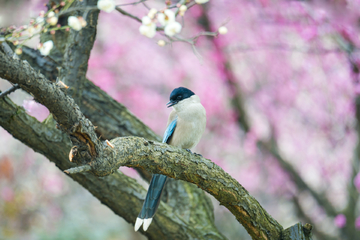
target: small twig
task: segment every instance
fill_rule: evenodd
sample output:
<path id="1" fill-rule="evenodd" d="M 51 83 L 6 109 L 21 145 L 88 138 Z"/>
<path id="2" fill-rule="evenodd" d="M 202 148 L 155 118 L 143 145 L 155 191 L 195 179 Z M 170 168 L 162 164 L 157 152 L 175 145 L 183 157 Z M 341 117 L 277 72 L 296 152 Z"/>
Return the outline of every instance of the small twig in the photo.
<path id="1" fill-rule="evenodd" d="M 12 57 L 14 53 L 11 48 L 6 42 L 7 41 L 5 41 L 1 43 L 2 47 L 4 53 L 9 56 Z"/>
<path id="2" fill-rule="evenodd" d="M 116 7 L 126 6 L 130 5 L 134 5 L 134 6 L 138 4 L 143 3 L 148 0 L 141 0 L 136 2 L 123 4 L 116 5 Z"/>
<path id="3" fill-rule="evenodd" d="M 89 165 L 84 165 L 80 166 L 68 169 L 64 171 L 65 173 L 69 174 L 73 174 L 77 173 L 86 172 L 91 170 L 91 166 Z"/>
<path id="4" fill-rule="evenodd" d="M 142 23 L 142 20 L 139 18 L 125 11 L 118 7 L 115 8 L 115 9 L 122 14 L 126 16 L 130 16 L 129 17 L 134 19 L 141 23 Z"/>
<path id="5" fill-rule="evenodd" d="M 143 6 L 149 10 L 150 10 L 150 7 L 144 2 L 142 2 Z"/>
<path id="6" fill-rule="evenodd" d="M 106 140 L 106 142 L 105 140 L 106 144 L 112 148 L 114 148 L 114 146 L 110 141 Z"/>
<path id="7" fill-rule="evenodd" d="M 7 95 L 15 91 L 21 87 L 17 84 L 14 84 L 12 87 L 5 91 L 1 93 L 0 94 L 0 99 L 1 99 Z"/>

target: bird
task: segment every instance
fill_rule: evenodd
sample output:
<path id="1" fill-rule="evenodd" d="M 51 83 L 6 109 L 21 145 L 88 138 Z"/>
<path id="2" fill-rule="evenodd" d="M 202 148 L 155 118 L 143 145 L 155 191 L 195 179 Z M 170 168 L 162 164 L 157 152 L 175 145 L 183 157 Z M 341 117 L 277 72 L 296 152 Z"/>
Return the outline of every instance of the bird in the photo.
<path id="1" fill-rule="evenodd" d="M 184 87 L 178 87 L 173 90 L 170 95 L 170 100 L 166 105 L 173 108 L 173 109 L 168 118 L 167 127 L 164 134 L 162 142 L 174 146 L 191 151 L 190 149 L 194 148 L 200 140 L 206 127 L 206 110 L 200 102 L 200 98 L 192 91 Z M 167 180 L 167 176 L 159 174 L 153 174 L 142 208 L 136 220 L 134 227 L 136 232 L 143 224 L 143 230 L 146 231 L 149 227 L 159 205 L 162 193 Z"/>

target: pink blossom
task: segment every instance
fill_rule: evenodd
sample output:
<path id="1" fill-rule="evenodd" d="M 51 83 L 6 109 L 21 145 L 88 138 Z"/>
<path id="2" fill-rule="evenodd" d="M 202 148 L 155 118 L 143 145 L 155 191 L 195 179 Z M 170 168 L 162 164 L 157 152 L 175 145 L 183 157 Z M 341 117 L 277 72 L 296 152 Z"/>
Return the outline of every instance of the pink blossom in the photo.
<path id="1" fill-rule="evenodd" d="M 346 224 L 346 218 L 344 214 L 340 214 L 338 215 L 334 218 L 334 222 L 335 226 L 337 226 L 339 228 L 343 228 Z"/>
<path id="2" fill-rule="evenodd" d="M 4 187 L 1 191 L 1 196 L 6 202 L 10 202 L 13 201 L 14 197 L 14 193 L 13 189 L 12 189 L 9 187 Z"/>
<path id="3" fill-rule="evenodd" d="M 354 179 L 354 184 L 357 189 L 359 192 L 360 194 L 360 172 L 359 172 Z"/>
<path id="4" fill-rule="evenodd" d="M 57 174 L 53 173 L 49 173 L 49 174 L 44 175 L 42 179 L 43 183 L 43 186 L 45 190 L 50 192 L 56 195 L 60 195 L 63 191 L 64 186 L 63 179 Z"/>
<path id="5" fill-rule="evenodd" d="M 359 230 L 360 230 L 360 216 L 356 218 L 355 223 L 355 228 Z"/>

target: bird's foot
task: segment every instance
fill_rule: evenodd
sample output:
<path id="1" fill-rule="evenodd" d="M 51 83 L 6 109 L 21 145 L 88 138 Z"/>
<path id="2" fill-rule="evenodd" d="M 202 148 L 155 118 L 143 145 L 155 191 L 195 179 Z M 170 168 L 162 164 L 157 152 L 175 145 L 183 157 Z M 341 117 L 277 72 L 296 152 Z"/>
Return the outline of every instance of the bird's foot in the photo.
<path id="1" fill-rule="evenodd" d="M 190 149 L 184 149 L 187 151 L 192 154 L 196 155 L 197 156 L 204 157 L 202 155 L 197 153 L 193 153 Z"/>

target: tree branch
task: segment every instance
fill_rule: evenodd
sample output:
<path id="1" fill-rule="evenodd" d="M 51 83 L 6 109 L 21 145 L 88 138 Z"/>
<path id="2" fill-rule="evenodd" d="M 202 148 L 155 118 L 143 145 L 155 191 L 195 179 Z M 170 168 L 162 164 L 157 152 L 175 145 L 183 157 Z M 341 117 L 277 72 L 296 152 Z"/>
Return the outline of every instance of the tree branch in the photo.
<path id="1" fill-rule="evenodd" d="M 0 99 L 6 96 L 20 88 L 18 84 L 14 84 L 12 87 L 1 93 L 0 94 Z"/>
<path id="2" fill-rule="evenodd" d="M 117 102 L 102 90 L 87 79 L 84 83 L 84 87 L 82 95 L 82 105 L 81 110 L 97 127 L 95 131 L 105 139 L 110 139 L 121 136 L 139 136 L 151 140 L 161 141 L 161 138 L 132 114 L 124 106 Z M 212 203 L 207 195 L 200 189 L 194 185 L 186 182 L 169 179 L 165 189 L 163 200 L 172 208 L 170 211 L 179 214 L 187 219 L 197 223 L 197 228 L 212 228 L 210 232 L 218 232 L 213 223 L 214 216 Z M 23 53 L 21 57 L 27 59 L 36 70 L 36 72 L 40 72 L 47 75 L 56 77 L 56 67 L 49 59 L 41 57 L 37 51 L 26 51 L 31 49 L 23 47 Z M 151 175 L 148 171 L 139 170 L 138 172 L 146 179 L 150 179 Z M 62 160 L 66 161 L 67 157 Z"/>
<path id="3" fill-rule="evenodd" d="M 137 21 L 141 23 L 142 23 L 142 20 L 139 18 L 127 12 L 120 8 L 120 6 L 119 8 L 117 5 L 115 9 L 122 14 L 136 20 Z"/>
<path id="4" fill-rule="evenodd" d="M 76 165 L 67 160 L 71 145 L 70 138 L 59 130 L 55 128 L 55 123 L 51 117 L 41 123 L 34 118 L 28 115 L 23 108 L 15 105 L 9 98 L 5 97 L 4 99 L 0 99 L 0 125 L 17 139 L 27 145 L 35 151 L 44 155 L 58 167 L 63 171 Z M 134 180 L 118 171 L 106 177 L 99 178 L 89 173 L 81 173 L 69 175 L 76 181 L 89 191 L 104 204 L 110 208 L 113 212 L 122 217 L 128 222 L 133 224 L 141 208 L 146 193 L 145 189 Z M 217 230 L 213 223 L 213 219 L 203 218 L 200 212 L 201 222 L 195 215 L 188 218 L 184 218 L 176 213 L 168 204 L 161 202 L 157 215 L 148 231 L 142 233 L 150 239 L 175 239 L 179 240 L 186 239 L 208 239 L 209 236 L 213 239 L 225 239 Z M 197 207 L 202 211 L 206 203 L 201 203 Z M 198 225 L 191 224 L 191 222 L 198 222 Z M 193 213 L 198 213 L 195 208 Z"/>
<path id="5" fill-rule="evenodd" d="M 239 222 L 242 223 L 249 233 L 255 239 L 277 239 L 281 236 L 282 228 L 259 204 L 245 189 L 220 168 L 208 160 L 202 159 L 196 156 L 184 160 L 184 156 L 189 158 L 189 153 L 183 150 L 164 144 L 160 144 L 147 141 L 141 138 L 131 137 L 126 138 L 118 138 L 111 141 L 115 148 L 105 146 L 100 157 L 94 158 L 91 162 L 85 162 L 92 167 L 92 173 L 98 176 L 105 176 L 111 174 L 121 165 L 126 165 L 132 167 L 137 167 L 149 170 L 155 173 L 161 173 L 177 179 L 182 179 L 194 183 L 214 196 L 235 215 Z M 66 106 L 57 106 L 63 108 L 60 112 L 69 107 L 75 108 L 75 113 L 77 113 L 76 104 L 71 101 L 66 102 L 67 96 L 62 93 L 60 89 L 55 89 L 54 84 L 48 81 L 40 74 L 34 73 L 33 69 L 27 64 L 14 59 L 8 59 L 0 52 L 0 75 L 11 81 L 18 82 L 22 88 L 34 94 L 36 98 L 40 98 L 40 102 L 46 106 L 49 105 L 52 110 L 58 103 L 54 99 L 68 105 Z M 72 117 L 84 118 L 81 114 L 76 114 L 70 112 L 67 114 L 71 121 L 77 122 Z M 11 67 L 15 68 L 19 71 L 16 75 Z M 136 158 L 135 163 L 131 162 L 135 153 Z M 57 99 L 56 95 L 60 95 L 63 99 Z M 168 163 L 169 158 L 173 161 Z M 54 116 L 59 113 L 55 111 Z M 46 94 L 51 91 L 51 95 Z M 42 91 L 46 92 L 41 95 Z"/>
<path id="6" fill-rule="evenodd" d="M 146 126 L 129 112 L 125 107 L 118 103 L 90 81 L 85 81 L 85 85 L 83 97 L 83 110 L 86 115 L 95 121 L 98 126 L 97 130 L 103 136 L 110 139 L 114 136 L 123 136 L 132 135 L 143 136 L 152 139 L 161 139 Z M 213 220 L 213 208 L 211 202 L 202 190 L 191 184 L 185 182 L 173 181 L 169 181 L 166 189 L 171 189 L 171 191 L 165 191 L 171 196 L 176 196 L 175 200 L 168 201 L 172 214 L 179 213 L 186 218 L 185 222 L 190 221 L 198 223 L 196 227 L 199 229 L 206 229 L 210 235 L 219 236 L 221 240 L 223 237 L 218 231 L 214 225 Z M 31 56 L 26 56 L 36 67 L 40 59 L 36 56 L 36 52 L 32 52 Z M 26 75 L 26 68 L 21 67 L 22 63 L 18 63 L 17 70 L 20 75 Z M 51 84 L 42 76 L 36 71 L 32 71 L 33 75 L 36 73 L 35 78 L 39 78 L 43 79 L 41 82 L 45 84 Z M 40 71 L 44 72 L 48 70 L 53 72 L 53 67 L 45 68 L 41 66 L 37 66 Z M 132 220 L 126 218 L 126 215 L 118 214 L 131 222 L 135 221 L 137 215 L 134 215 Z M 187 229 L 181 227 L 181 230 L 177 227 L 178 231 L 181 231 L 190 236 Z M 174 235 L 165 230 L 161 235 L 167 233 L 171 234 L 167 237 Z M 0 69 L 7 68 L 0 63 Z M 67 156 L 61 160 L 66 162 Z"/>
<path id="7" fill-rule="evenodd" d="M 91 50 L 93 47 L 96 36 L 97 26 L 99 11 L 96 6 L 98 0 L 88 0 L 86 1 L 76 1 L 73 7 L 76 8 L 83 8 L 83 10 L 79 11 L 79 15 L 83 15 L 83 16 L 87 23 L 86 27 L 78 31 L 71 29 L 66 41 L 64 52 L 63 62 L 59 77 L 60 80 L 70 87 L 67 93 L 71 96 L 80 107 L 81 105 L 81 101 L 83 86 L 86 79 L 86 74 Z M 97 9 L 86 10 L 88 7 Z M 72 7 L 68 9 L 71 11 Z"/>
<path id="8" fill-rule="evenodd" d="M 121 166 L 133 167 L 145 169 L 153 173 L 162 174 L 172 178 L 186 181 L 194 184 L 214 196 L 220 203 L 229 209 L 236 218 L 246 229 L 253 239 L 279 239 L 282 231 L 282 226 L 268 214 L 254 198 L 234 179 L 221 168 L 209 160 L 194 154 L 190 154 L 185 150 L 162 143 L 158 143 L 150 141 L 137 137 L 124 137 L 110 140 L 114 148 L 108 147 L 104 150 L 107 156 L 111 156 L 108 161 L 96 162 L 96 165 L 92 165 L 92 173 L 96 175 L 102 176 L 110 173 Z"/>
<path id="9" fill-rule="evenodd" d="M 75 156 L 74 161 L 83 164 L 89 163 L 95 158 L 102 155 L 103 146 L 97 138 L 94 127 L 90 121 L 84 117 L 79 108 L 71 97 L 67 96 L 56 84 L 49 81 L 41 74 L 37 73 L 27 62 L 12 58 L 0 52 L 0 77 L 6 79 L 15 84 L 16 83 L 24 90 L 33 95 L 37 101 L 47 107 L 63 130 L 65 130 L 71 137 L 73 144 L 79 148 L 78 156 Z"/>

